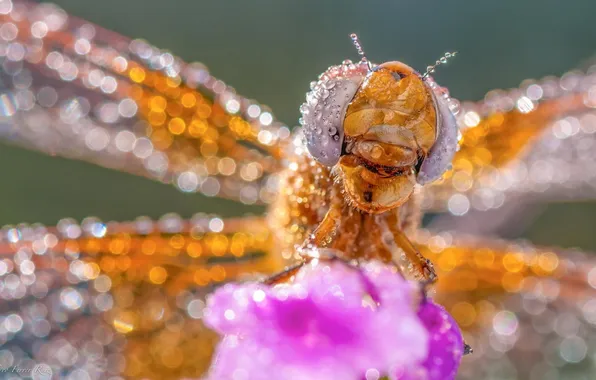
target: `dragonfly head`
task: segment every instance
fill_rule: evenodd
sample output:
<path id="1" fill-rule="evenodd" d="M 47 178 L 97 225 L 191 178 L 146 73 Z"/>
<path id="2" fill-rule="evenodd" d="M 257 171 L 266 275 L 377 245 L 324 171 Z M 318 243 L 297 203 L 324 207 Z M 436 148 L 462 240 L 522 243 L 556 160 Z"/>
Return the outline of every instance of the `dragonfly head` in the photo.
<path id="1" fill-rule="evenodd" d="M 454 116 L 448 106 L 444 91 L 434 83 L 428 72 L 422 75 L 407 65 L 396 61 L 373 65 L 364 58 L 360 63 L 345 62 L 339 66 L 333 66 L 320 76 L 318 82 L 313 82 L 306 101 L 301 108 L 303 129 L 308 150 L 314 159 L 327 166 L 332 167 L 342 181 L 350 202 L 360 210 L 373 213 L 382 212 L 399 206 L 408 200 L 416 185 L 431 182 L 440 177 L 449 165 L 457 146 L 457 128 Z"/>

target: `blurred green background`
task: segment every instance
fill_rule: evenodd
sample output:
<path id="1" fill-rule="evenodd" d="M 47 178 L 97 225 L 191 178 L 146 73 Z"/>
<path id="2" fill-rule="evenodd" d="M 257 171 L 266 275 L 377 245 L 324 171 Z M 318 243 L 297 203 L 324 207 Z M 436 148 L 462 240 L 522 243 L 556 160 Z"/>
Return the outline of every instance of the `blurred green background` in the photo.
<path id="1" fill-rule="evenodd" d="M 524 79 L 552 74 L 558 75 L 580 64 L 596 52 L 596 1 L 516 0 L 486 1 L 454 0 L 347 1 L 233 0 L 215 1 L 193 0 L 60 0 L 55 2 L 71 13 L 128 36 L 145 38 L 159 47 L 167 48 L 188 61 L 198 60 L 208 65 L 212 73 L 234 86 L 242 94 L 269 105 L 280 119 L 293 126 L 298 118 L 298 108 L 311 81 L 328 66 L 349 58 L 356 60 L 357 56 L 347 35 L 357 32 L 369 58 L 375 61 L 401 60 L 421 70 L 447 51 L 457 50 L 460 54 L 451 64 L 438 70 L 437 79 L 450 88 L 452 94 L 463 100 L 479 100 L 489 89 L 515 87 Z M 200 211 L 217 212 L 226 216 L 249 212 L 262 212 L 259 208 L 240 207 L 234 203 L 181 193 L 172 187 L 83 163 L 48 157 L 17 148 L 0 145 L 0 224 L 23 222 L 55 223 L 59 218 L 69 216 L 79 219 L 92 214 L 106 220 L 128 220 L 140 215 L 158 217 L 168 212 L 177 212 L 186 217 Z M 590 203 L 550 205 L 529 229 L 515 231 L 515 235 L 527 237 L 538 243 L 596 250 L 596 236 L 593 225 L 596 218 L 596 205 Z"/>

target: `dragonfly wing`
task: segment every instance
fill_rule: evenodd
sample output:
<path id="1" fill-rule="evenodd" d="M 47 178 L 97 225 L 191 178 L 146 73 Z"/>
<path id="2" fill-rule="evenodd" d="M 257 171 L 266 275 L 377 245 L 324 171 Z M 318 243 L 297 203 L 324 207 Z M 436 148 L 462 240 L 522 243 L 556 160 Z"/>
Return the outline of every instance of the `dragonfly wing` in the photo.
<path id="1" fill-rule="evenodd" d="M 47 364 L 63 377 L 82 378 L 100 378 L 119 375 L 129 377 L 198 378 L 209 364 L 213 344 L 218 338 L 201 323 L 205 295 L 221 283 L 232 280 L 255 279 L 258 273 L 272 273 L 281 267 L 275 256 L 269 255 L 271 240 L 268 228 L 261 218 L 221 219 L 215 216 L 198 215 L 191 220 L 183 220 L 175 215 L 167 215 L 156 222 L 142 217 L 131 223 L 104 223 L 90 217 L 80 224 L 68 219 L 62 220 L 57 227 L 49 228 L 39 225 L 22 225 L 1 229 L 0 248 L 0 295 L 3 299 L 0 308 L 3 323 L 0 332 L 4 359 L 10 358 L 10 365 L 25 367 L 30 362 Z"/>
<path id="2" fill-rule="evenodd" d="M 539 82 L 526 82 L 521 88 L 509 91 L 492 91 L 479 104 L 464 103 L 458 118 L 461 134 L 460 148 L 453 161 L 453 168 L 434 184 L 425 188 L 425 209 L 433 211 L 449 211 L 458 216 L 473 210 L 485 211 L 500 207 L 505 201 L 505 197 L 538 201 L 564 200 L 596 197 L 596 176 L 590 168 L 595 158 L 593 148 L 596 143 L 596 98 L 594 91 L 596 76 L 591 69 L 587 73 L 571 72 L 558 79 L 549 77 Z"/>
<path id="3" fill-rule="evenodd" d="M 508 242 L 457 236 L 446 233 L 434 235 L 423 229 L 418 236 L 421 251 L 434 262 L 439 276 L 435 298 L 453 314 L 464 331 L 465 338 L 474 350 L 473 355 L 464 358 L 460 373 L 461 378 L 477 379 L 482 378 L 563 378 L 577 370 L 591 366 L 596 349 L 593 343 L 596 332 L 596 256 L 571 250 L 537 248 L 526 242 Z"/>
<path id="4" fill-rule="evenodd" d="M 84 160 L 174 184 L 184 191 L 234 199 L 249 204 L 269 202 L 273 190 L 269 174 L 277 171 L 282 150 L 290 136 L 289 128 L 278 121 L 265 106 L 236 94 L 235 90 L 211 75 L 203 64 L 186 63 L 168 52 L 160 50 L 141 40 L 131 40 L 69 15 L 54 5 L 17 1 L 4 1 L 0 16 L 0 26 L 4 32 L 0 37 L 0 139 L 55 155 Z"/>

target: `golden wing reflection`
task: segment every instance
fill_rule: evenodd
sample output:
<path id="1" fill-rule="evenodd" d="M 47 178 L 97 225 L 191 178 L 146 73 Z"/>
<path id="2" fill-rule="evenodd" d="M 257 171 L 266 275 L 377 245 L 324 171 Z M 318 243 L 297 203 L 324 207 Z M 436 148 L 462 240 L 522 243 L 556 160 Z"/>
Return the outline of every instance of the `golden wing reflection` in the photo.
<path id="1" fill-rule="evenodd" d="M 595 158 L 593 149 L 596 143 L 596 98 L 595 94 L 596 76 L 594 66 L 585 73 L 572 71 L 559 78 L 548 77 L 540 81 L 525 81 L 519 89 L 489 92 L 483 101 L 476 103 L 464 103 L 458 117 L 461 134 L 460 149 L 455 156 L 452 169 L 445 174 L 443 178 L 425 189 L 424 208 L 431 211 L 448 211 L 455 215 L 462 215 L 471 210 L 485 211 L 500 208 L 507 198 L 527 194 L 534 200 L 546 201 L 588 198 L 595 197 L 596 179 L 589 168 Z"/>
<path id="2" fill-rule="evenodd" d="M 278 170 L 281 151 L 290 134 L 289 128 L 277 121 L 266 107 L 236 94 L 235 90 L 211 75 L 201 63 L 189 64 L 140 40 L 131 40 L 69 15 L 53 5 L 18 1 L 13 4 L 8 2 L 0 17 L 3 32 L 0 36 L 0 52 L 2 88 L 0 99 L 0 136 L 9 141 L 51 154 L 86 160 L 102 165 L 172 183 L 185 192 L 199 191 L 207 195 L 234 199 L 249 204 L 268 202 L 271 190 L 267 174 Z"/>
<path id="3" fill-rule="evenodd" d="M 421 251 L 434 262 L 439 275 L 435 298 L 452 313 L 462 328 L 467 341 L 474 349 L 474 354 L 463 359 L 459 376 L 466 379 L 491 378 L 514 378 L 529 379 L 560 378 L 589 368 L 592 356 L 596 353 L 596 345 L 591 337 L 596 331 L 596 257 L 582 252 L 570 250 L 537 248 L 526 242 L 507 242 L 453 235 L 448 233 L 434 235 L 427 230 L 420 230 L 417 239 Z"/>
<path id="4" fill-rule="evenodd" d="M 204 296 L 220 283 L 233 280 L 255 279 L 280 270 L 284 264 L 272 243 L 272 237 L 263 218 L 225 219 L 211 215 L 198 215 L 190 221 L 171 214 L 155 222 L 145 218 L 129 223 L 103 223 L 91 217 L 80 224 L 68 219 L 61 221 L 56 228 L 23 225 L 2 229 L 0 269 L 4 277 L 2 313 L 6 319 L 1 329 L 5 350 L 16 363 L 28 360 L 47 363 L 65 373 L 87 373 L 93 378 L 107 373 L 132 377 L 172 378 L 197 377 L 209 366 L 212 346 L 218 338 L 201 324 Z M 596 353 L 596 347 L 590 338 L 596 327 L 596 259 L 580 252 L 536 248 L 527 243 L 495 241 L 420 230 L 417 234 L 418 249 L 434 262 L 439 276 L 435 297 L 453 314 L 464 331 L 467 342 L 473 346 L 474 354 L 465 358 L 459 378 L 515 377 L 520 378 L 541 378 L 537 374 L 570 373 L 589 364 L 589 358 Z"/>
<path id="5" fill-rule="evenodd" d="M 279 269 L 282 264 L 276 256 L 271 255 L 271 236 L 262 218 L 250 218 L 223 220 L 215 216 L 198 215 L 188 222 L 175 215 L 166 215 L 157 222 L 142 218 L 132 223 L 103 223 L 91 217 L 79 224 L 69 219 L 62 220 L 55 229 L 38 225 L 9 227 L 2 230 L 0 272 L 4 279 L 1 294 L 5 301 L 0 308 L 5 323 L 0 328 L 4 357 L 8 357 L 11 363 L 46 363 L 65 375 L 99 378 L 110 374 L 138 378 L 145 377 L 165 379 L 170 378 L 198 377 L 209 365 L 212 347 L 217 337 L 203 326 L 201 320 L 205 294 L 224 281 L 255 278 Z"/>

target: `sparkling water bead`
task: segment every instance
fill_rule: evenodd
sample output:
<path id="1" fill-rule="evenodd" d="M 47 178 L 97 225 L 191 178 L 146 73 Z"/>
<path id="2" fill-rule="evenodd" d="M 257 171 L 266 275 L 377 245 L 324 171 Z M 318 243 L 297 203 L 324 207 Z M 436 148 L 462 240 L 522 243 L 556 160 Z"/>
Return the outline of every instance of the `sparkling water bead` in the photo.
<path id="1" fill-rule="evenodd" d="M 427 330 L 429 337 L 429 348 L 428 355 L 426 359 L 416 371 L 407 371 L 405 376 L 399 378 L 401 380 L 413 380 L 421 378 L 427 380 L 446 380 L 455 379 L 460 362 L 463 355 L 463 338 L 457 322 L 453 318 L 443 307 L 429 300 L 425 300 L 420 306 L 418 313 L 420 319 Z"/>

